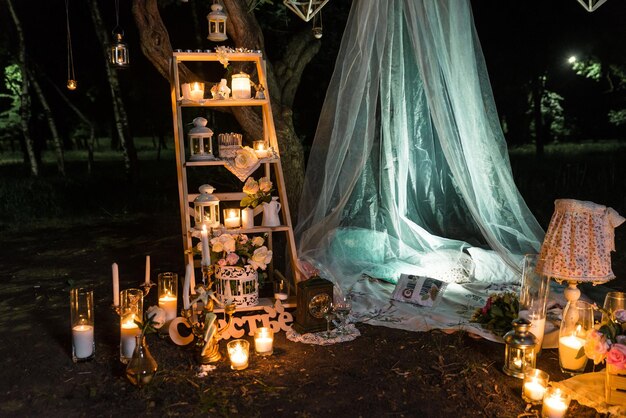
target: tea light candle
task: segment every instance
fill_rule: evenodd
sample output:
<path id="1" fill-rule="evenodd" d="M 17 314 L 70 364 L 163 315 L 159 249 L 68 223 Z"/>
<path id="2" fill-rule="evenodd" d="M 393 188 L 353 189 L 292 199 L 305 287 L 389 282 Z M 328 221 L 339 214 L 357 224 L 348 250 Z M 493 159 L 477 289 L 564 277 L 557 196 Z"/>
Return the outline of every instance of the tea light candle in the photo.
<path id="1" fill-rule="evenodd" d="M 559 340 L 559 354 L 561 365 L 564 369 L 571 370 L 578 370 L 583 368 L 587 361 L 587 357 L 584 355 L 577 359 L 578 354 L 585 344 L 585 340 L 575 335 L 561 337 Z"/>
<path id="2" fill-rule="evenodd" d="M 224 209 L 224 226 L 227 228 L 237 228 L 241 225 L 240 209 Z"/>
<path id="3" fill-rule="evenodd" d="M 194 82 L 191 89 L 190 94 L 190 96 L 191 100 L 198 101 L 202 100 L 204 97 L 204 83 L 202 83 Z"/>
<path id="4" fill-rule="evenodd" d="M 231 369 L 236 370 L 242 370 L 248 367 L 249 347 L 248 341 L 244 340 L 234 340 L 227 343 L 227 348 L 229 356 L 231 363 Z"/>
<path id="5" fill-rule="evenodd" d="M 548 373 L 538 369 L 529 368 L 524 370 L 523 384 L 522 389 L 522 396 L 525 401 L 533 404 L 537 404 L 541 403 L 547 389 L 549 378 Z"/>
<path id="6" fill-rule="evenodd" d="M 165 310 L 166 314 L 166 321 L 170 321 L 177 317 L 177 298 L 169 293 L 164 295 L 159 298 L 159 307 Z"/>
<path id="7" fill-rule="evenodd" d="M 543 400 L 542 417 L 549 418 L 561 418 L 565 416 L 570 402 L 569 396 L 565 394 L 558 388 L 551 387 L 547 390 Z"/>
<path id="8" fill-rule="evenodd" d="M 259 327 L 255 332 L 254 338 L 255 346 L 255 350 L 258 355 L 265 356 L 273 354 L 273 332 L 270 328 L 264 327 Z"/>
<path id="9" fill-rule="evenodd" d="M 525 398 L 531 401 L 540 401 L 542 400 L 546 390 L 545 386 L 542 383 L 535 379 L 524 383 L 523 387 L 523 391 Z"/>
<path id="10" fill-rule="evenodd" d="M 267 158 L 269 153 L 269 151 L 266 146 L 266 144 L 264 140 L 257 140 L 253 141 L 253 148 L 258 158 Z"/>
<path id="11" fill-rule="evenodd" d="M 121 323 L 121 340 L 120 347 L 122 356 L 129 359 L 132 357 L 135 346 L 135 337 L 140 334 L 141 331 L 139 327 L 133 322 L 134 316 L 130 316 L 132 317 Z"/>
<path id="12" fill-rule="evenodd" d="M 93 355 L 94 341 L 94 326 L 90 325 L 77 325 L 72 328 L 72 339 L 74 350 L 74 354 L 76 358 L 80 359 L 84 359 L 89 357 Z"/>

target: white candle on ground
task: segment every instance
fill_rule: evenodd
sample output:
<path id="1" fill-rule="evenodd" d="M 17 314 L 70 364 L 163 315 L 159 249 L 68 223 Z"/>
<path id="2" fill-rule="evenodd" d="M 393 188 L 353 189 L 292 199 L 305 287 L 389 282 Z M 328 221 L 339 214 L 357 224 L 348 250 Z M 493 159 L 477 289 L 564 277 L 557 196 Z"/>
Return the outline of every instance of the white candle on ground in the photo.
<path id="1" fill-rule="evenodd" d="M 540 401 L 542 400 L 546 390 L 546 388 L 540 381 L 536 380 L 532 380 L 524 383 L 523 389 L 525 396 L 532 401 Z"/>
<path id="2" fill-rule="evenodd" d="M 150 257 L 148 254 L 146 257 L 145 276 L 145 283 L 146 285 L 150 285 Z"/>
<path id="3" fill-rule="evenodd" d="M 132 319 L 126 321 L 121 324 L 121 334 L 120 336 L 121 340 L 120 347 L 122 356 L 126 358 L 131 358 L 135 347 L 135 337 L 141 333 L 140 328 L 133 321 Z"/>
<path id="4" fill-rule="evenodd" d="M 562 368 L 569 370 L 578 370 L 583 368 L 586 364 L 587 358 L 584 354 L 579 358 L 577 358 L 578 354 L 585 344 L 585 340 L 574 335 L 562 337 L 559 340 L 559 356 Z"/>
<path id="5" fill-rule="evenodd" d="M 112 265 L 112 269 L 113 291 L 113 302 L 114 306 L 119 306 L 120 291 L 119 290 L 119 271 L 117 263 L 113 263 Z"/>
<path id="6" fill-rule="evenodd" d="M 552 418 L 560 418 L 564 417 L 567 411 L 568 407 L 567 403 L 560 394 L 560 392 L 556 392 L 556 393 L 549 395 L 543 400 L 542 415 L 543 417 Z"/>
<path id="7" fill-rule="evenodd" d="M 190 299 L 189 301 L 190 293 L 190 282 L 192 271 L 192 265 L 187 263 L 185 277 L 183 288 L 183 303 L 184 309 L 189 309 L 190 307 Z"/>
<path id="8" fill-rule="evenodd" d="M 269 336 L 265 337 L 259 337 L 255 338 L 255 351 L 260 354 L 262 354 L 272 352 L 273 348 L 273 338 Z"/>
<path id="9" fill-rule="evenodd" d="M 208 232 L 206 226 L 207 225 L 203 225 L 201 232 L 202 252 L 202 265 L 206 266 L 210 265 L 210 254 L 209 249 Z"/>
<path id="10" fill-rule="evenodd" d="M 94 327 L 91 325 L 77 325 L 72 328 L 72 339 L 74 350 L 74 354 L 76 358 L 81 359 L 88 358 L 93 354 L 94 344 Z"/>
<path id="11" fill-rule="evenodd" d="M 159 307 L 165 310 L 166 314 L 166 321 L 170 321 L 177 317 L 177 298 L 169 293 L 164 295 L 159 298 Z"/>
<path id="12" fill-rule="evenodd" d="M 240 346 L 236 346 L 230 354 L 231 367 L 236 370 L 243 369 L 247 367 L 248 363 L 248 353 Z"/>

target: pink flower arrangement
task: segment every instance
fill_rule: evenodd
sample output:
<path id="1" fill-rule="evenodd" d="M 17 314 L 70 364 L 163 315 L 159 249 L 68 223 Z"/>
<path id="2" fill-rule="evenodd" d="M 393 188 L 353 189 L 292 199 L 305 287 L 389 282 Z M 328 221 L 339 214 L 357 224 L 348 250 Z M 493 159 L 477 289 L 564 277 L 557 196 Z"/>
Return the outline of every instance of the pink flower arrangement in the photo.
<path id="1" fill-rule="evenodd" d="M 272 257 L 272 251 L 265 246 L 265 239 L 260 236 L 255 236 L 250 239 L 246 234 L 232 234 L 224 233 L 215 237 L 210 240 L 211 252 L 212 262 L 220 266 L 243 266 L 247 264 L 251 265 L 256 270 L 266 270 L 267 266 L 271 261 Z"/>
<path id="2" fill-rule="evenodd" d="M 608 320 L 598 326 L 598 328 L 593 330 L 588 333 L 584 347 L 585 355 L 590 359 L 594 361 L 594 364 L 599 364 L 605 361 L 609 364 L 620 370 L 626 369 L 626 311 L 620 310 L 610 313 L 598 308 L 604 313 Z"/>

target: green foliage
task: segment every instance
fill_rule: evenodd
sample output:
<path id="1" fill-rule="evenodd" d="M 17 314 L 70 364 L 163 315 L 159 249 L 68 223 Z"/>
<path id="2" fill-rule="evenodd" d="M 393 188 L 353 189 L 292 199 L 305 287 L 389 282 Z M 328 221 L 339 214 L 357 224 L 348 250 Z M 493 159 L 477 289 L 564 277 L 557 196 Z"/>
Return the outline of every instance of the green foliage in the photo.
<path id="1" fill-rule="evenodd" d="M 571 65 L 576 74 L 595 81 L 597 82 L 600 80 L 602 73 L 602 66 L 600 62 L 593 58 L 586 60 L 576 61 Z"/>
<path id="2" fill-rule="evenodd" d="M 621 109 L 619 110 L 610 110 L 608 114 L 609 122 L 614 125 L 619 126 L 625 124 L 626 124 L 626 109 Z"/>
<path id="3" fill-rule="evenodd" d="M 21 72 L 18 65 L 13 64 L 4 68 L 3 81 L 4 88 L 10 93 L 0 93 L 0 100 L 9 102 L 9 106 L 0 106 L 4 110 L 0 111 L 0 140 L 4 140 L 16 135 L 19 131 L 20 118 L 19 114 L 20 106 L 20 95 L 22 80 Z"/>

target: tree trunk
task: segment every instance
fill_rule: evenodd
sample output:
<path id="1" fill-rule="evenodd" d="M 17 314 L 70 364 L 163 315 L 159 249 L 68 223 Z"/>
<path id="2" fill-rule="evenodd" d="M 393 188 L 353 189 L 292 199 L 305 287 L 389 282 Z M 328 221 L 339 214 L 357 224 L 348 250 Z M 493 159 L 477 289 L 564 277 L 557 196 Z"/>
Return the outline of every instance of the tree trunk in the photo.
<path id="1" fill-rule="evenodd" d="M 268 90 L 272 104 L 272 108 L 280 150 L 292 218 L 297 220 L 297 209 L 304 178 L 304 153 L 302 144 L 293 127 L 292 110 L 293 100 L 304 69 L 320 48 L 320 41 L 314 39 L 309 29 L 291 38 L 283 58 L 276 63 L 276 74 L 273 64 L 267 61 Z M 170 79 L 170 60 L 172 52 L 168 34 L 159 14 L 156 0 L 133 0 L 133 14 L 140 33 L 142 50 L 146 56 L 166 79 Z M 248 12 L 246 2 L 239 0 L 223 0 L 228 19 L 227 30 L 236 47 L 265 50 L 263 34 L 254 14 Z M 230 109 L 243 129 L 250 137 L 262 137 L 262 125 L 260 117 L 250 106 Z M 179 73 L 181 80 L 193 80 L 193 74 L 181 64 Z"/>
<path id="2" fill-rule="evenodd" d="M 30 163 L 31 173 L 34 177 L 39 175 L 39 164 L 35 154 L 35 150 L 32 138 L 31 139 L 29 128 L 29 123 L 31 115 L 31 107 L 27 66 L 26 59 L 26 55 L 25 40 L 21 24 L 13 5 L 12 0 L 6 0 L 10 14 L 14 23 L 18 37 L 18 46 L 19 50 L 18 57 L 18 65 L 20 69 L 22 80 L 20 95 L 20 121 L 23 135 L 25 155 L 25 159 Z"/>
<path id="3" fill-rule="evenodd" d="M 64 157 L 62 144 L 58 132 L 55 120 L 47 100 L 39 83 L 32 71 L 28 71 L 29 79 L 33 86 L 34 90 L 38 97 L 43 109 L 51 134 L 55 151 L 58 171 L 63 176 L 65 176 Z"/>
<path id="4" fill-rule="evenodd" d="M 105 59 L 105 67 L 110 87 L 113 106 L 115 129 L 119 138 L 122 149 L 125 165 L 125 170 L 128 177 L 132 180 L 135 176 L 137 172 L 137 156 L 132 137 L 129 133 L 128 119 L 123 101 L 121 95 L 118 75 L 108 62 L 108 48 L 110 41 L 107 30 L 102 20 L 96 0 L 90 0 L 89 5 L 90 5 L 91 15 L 99 42 L 102 46 Z"/>

